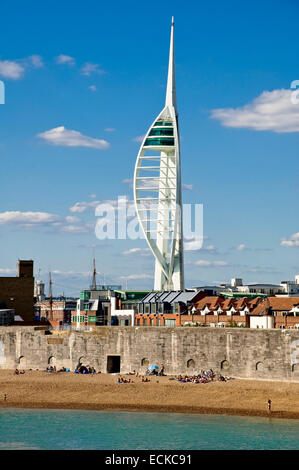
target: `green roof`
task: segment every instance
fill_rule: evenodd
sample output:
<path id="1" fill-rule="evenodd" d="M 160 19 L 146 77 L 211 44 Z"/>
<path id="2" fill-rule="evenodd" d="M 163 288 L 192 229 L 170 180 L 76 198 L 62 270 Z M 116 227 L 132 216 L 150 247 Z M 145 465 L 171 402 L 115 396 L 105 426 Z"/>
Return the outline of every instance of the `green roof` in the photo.
<path id="1" fill-rule="evenodd" d="M 148 290 L 144 291 L 138 290 L 115 290 L 115 292 L 121 294 L 122 299 L 126 301 L 133 301 L 140 300 L 146 296 L 150 291 Z"/>
<path id="2" fill-rule="evenodd" d="M 226 291 L 218 293 L 226 297 L 235 298 L 240 298 L 245 297 L 250 298 L 250 297 L 254 298 L 259 297 L 266 297 L 269 295 L 260 293 L 259 292 L 255 293 L 236 292 L 225 292 Z"/>

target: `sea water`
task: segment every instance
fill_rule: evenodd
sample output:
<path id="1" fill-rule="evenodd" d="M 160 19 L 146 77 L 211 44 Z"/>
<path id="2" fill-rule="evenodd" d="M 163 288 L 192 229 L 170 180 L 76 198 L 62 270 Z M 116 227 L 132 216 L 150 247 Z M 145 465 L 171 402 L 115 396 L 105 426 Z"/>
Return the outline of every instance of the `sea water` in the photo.
<path id="1" fill-rule="evenodd" d="M 45 410 L 37 410 L 2 408 L 0 412 L 0 450 L 9 449 L 46 449 L 50 450 L 61 449 L 80 449 L 84 450 L 93 449 L 115 450 L 119 449 L 166 450 L 177 449 L 181 450 L 204 449 L 299 449 L 299 420 L 294 420 L 216 415 L 137 412 L 111 411 Z"/>

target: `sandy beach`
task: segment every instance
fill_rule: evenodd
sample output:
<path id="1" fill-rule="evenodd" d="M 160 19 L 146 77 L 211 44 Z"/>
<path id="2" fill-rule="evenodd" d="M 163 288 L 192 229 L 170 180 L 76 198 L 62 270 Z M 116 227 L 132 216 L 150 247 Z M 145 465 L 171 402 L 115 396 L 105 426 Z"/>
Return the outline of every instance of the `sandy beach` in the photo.
<path id="1" fill-rule="evenodd" d="M 160 377 L 150 377 L 150 382 L 144 383 L 134 376 L 123 376 L 135 381 L 130 384 L 117 384 L 117 376 L 109 374 L 84 375 L 71 373 L 50 373 L 39 371 L 28 371 L 23 375 L 15 375 L 13 370 L 0 370 L 0 406 L 9 407 L 67 409 L 124 410 L 221 414 L 256 416 L 269 416 L 267 409 L 267 402 L 270 397 L 272 401 L 272 407 L 271 416 L 277 418 L 292 418 L 299 419 L 299 383 L 272 382 L 266 381 L 239 380 L 235 379 L 224 382 L 217 381 L 205 384 L 181 383 L 175 380 L 169 380 L 170 376 Z M 4 402 L 4 393 L 8 397 Z"/>

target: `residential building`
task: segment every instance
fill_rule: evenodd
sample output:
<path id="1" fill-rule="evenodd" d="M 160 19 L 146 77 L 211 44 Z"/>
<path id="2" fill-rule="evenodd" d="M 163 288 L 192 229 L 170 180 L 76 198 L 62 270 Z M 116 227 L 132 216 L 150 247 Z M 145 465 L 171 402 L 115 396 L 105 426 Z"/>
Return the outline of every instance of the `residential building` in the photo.
<path id="1" fill-rule="evenodd" d="M 39 301 L 35 303 L 35 319 L 41 321 L 48 321 L 53 328 L 58 328 L 64 325 L 71 325 L 71 312 L 76 309 L 77 300 L 73 298 L 70 299 L 62 297 L 58 298 L 53 298 L 52 301 L 48 298 L 43 301 Z"/>
<path id="2" fill-rule="evenodd" d="M 299 277 L 297 274 L 294 281 L 281 281 L 281 285 L 284 289 L 286 294 L 290 296 L 294 296 L 299 295 Z"/>
<path id="3" fill-rule="evenodd" d="M 255 309 L 251 312 L 250 325 L 252 327 L 264 327 L 266 321 L 264 317 L 271 317 L 272 320 L 267 323 L 270 327 L 283 329 L 288 328 L 299 328 L 299 297 L 269 297 L 258 304 Z"/>
<path id="4" fill-rule="evenodd" d="M 260 283 L 243 285 L 243 280 L 240 278 L 233 278 L 230 283 L 223 283 L 218 286 L 211 286 L 197 287 L 196 289 L 204 290 L 206 292 L 210 295 L 218 295 L 229 296 L 237 298 L 246 297 L 266 296 L 273 295 L 284 294 L 286 293 L 286 289 L 284 284 L 272 284 Z"/>
<path id="5" fill-rule="evenodd" d="M 121 285 L 97 285 L 89 287 L 91 288 L 80 292 L 80 297 L 77 301 L 76 309 L 72 313 L 72 327 L 77 328 L 89 328 L 93 326 L 103 326 L 110 325 L 111 321 L 111 293 L 117 290 L 121 290 Z"/>
<path id="6" fill-rule="evenodd" d="M 187 313 L 189 308 L 200 299 L 206 295 L 203 291 L 189 290 L 183 290 L 179 291 L 173 291 L 151 292 L 140 301 L 138 307 L 138 313 L 135 317 L 135 325 L 140 326 L 180 326 L 181 322 L 181 316 Z"/>
<path id="7" fill-rule="evenodd" d="M 18 275 L 15 277 L 0 277 L 0 301 L 4 308 L 9 310 L 13 309 L 16 315 L 20 317 L 26 322 L 32 322 L 34 317 L 34 291 L 33 262 L 32 260 L 18 260 Z"/>
<path id="8" fill-rule="evenodd" d="M 262 298 L 250 299 L 246 298 L 237 299 L 233 298 L 225 298 L 222 296 L 206 296 L 194 304 L 188 315 L 182 315 L 181 320 L 181 325 L 196 324 L 206 326 L 222 327 L 229 326 L 248 327 L 249 325 L 250 312 L 262 301 Z"/>
<path id="9" fill-rule="evenodd" d="M 135 317 L 138 312 L 138 305 L 141 300 L 149 293 L 149 291 L 129 290 L 116 290 L 111 292 L 111 325 L 128 326 L 134 326 L 135 322 Z"/>

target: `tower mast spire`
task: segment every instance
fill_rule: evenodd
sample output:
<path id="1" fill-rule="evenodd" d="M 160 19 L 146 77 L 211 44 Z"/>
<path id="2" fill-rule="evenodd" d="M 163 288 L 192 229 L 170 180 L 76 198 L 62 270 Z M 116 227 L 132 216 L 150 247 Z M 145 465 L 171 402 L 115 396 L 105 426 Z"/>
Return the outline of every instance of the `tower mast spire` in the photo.
<path id="1" fill-rule="evenodd" d="M 172 17 L 171 32 L 170 42 L 169 59 L 168 73 L 167 86 L 165 106 L 173 106 L 175 110 L 175 115 L 177 116 L 176 90 L 175 69 L 174 46 L 174 17 Z"/>

